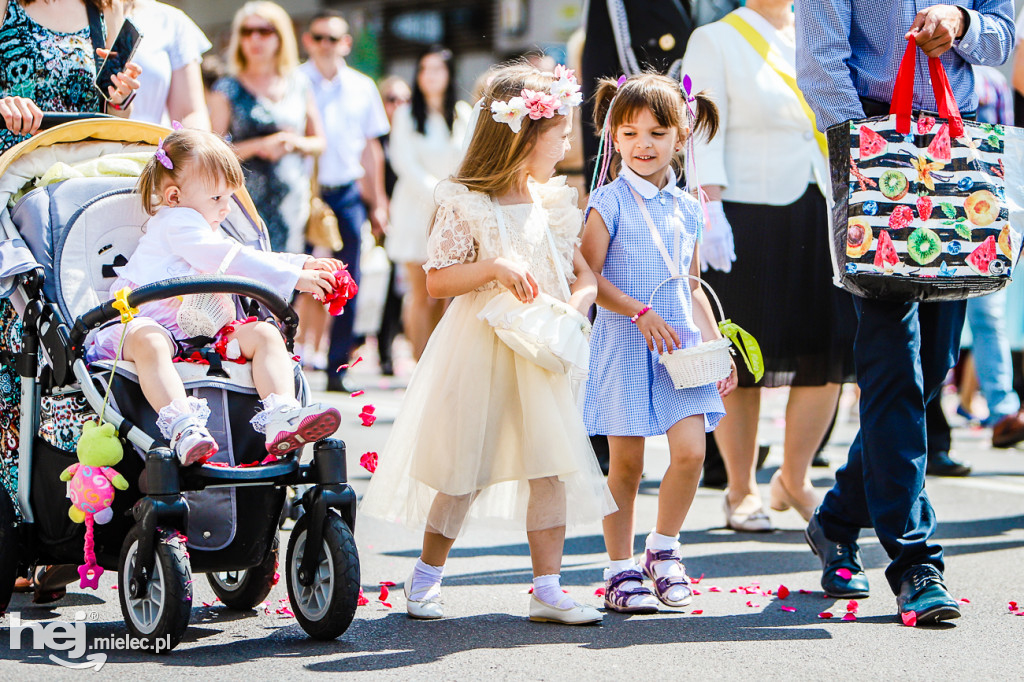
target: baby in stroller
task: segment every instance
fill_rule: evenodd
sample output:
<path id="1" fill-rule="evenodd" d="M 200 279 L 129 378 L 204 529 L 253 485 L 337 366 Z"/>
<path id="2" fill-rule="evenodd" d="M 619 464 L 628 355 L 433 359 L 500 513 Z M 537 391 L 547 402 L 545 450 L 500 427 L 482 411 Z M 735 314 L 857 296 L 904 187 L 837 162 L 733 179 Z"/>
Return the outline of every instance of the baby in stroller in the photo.
<path id="1" fill-rule="evenodd" d="M 165 138 L 142 172 L 137 187 L 145 210 L 151 217 L 136 250 L 118 273 L 110 292 L 135 288 L 169 278 L 201 274 L 238 274 L 265 282 L 286 299 L 296 290 L 324 299 L 336 287 L 335 273 L 344 267 L 338 260 L 293 254 L 264 252 L 231 240 L 217 228 L 230 212 L 232 194 L 243 186 L 243 173 L 236 156 L 223 140 L 209 132 L 179 128 Z M 126 325 L 116 321 L 90 334 L 86 361 L 122 359 L 136 363 L 142 393 L 158 415 L 157 425 L 180 461 L 186 466 L 208 460 L 219 448 L 207 428 L 210 411 L 204 399 L 189 396 L 172 363 L 184 342 L 195 336 L 182 329 L 182 312 L 189 302 L 172 299 L 145 303 Z M 264 409 L 251 420 L 255 429 L 265 433 L 267 452 L 280 456 L 335 433 L 341 420 L 337 409 L 318 403 L 303 407 L 295 397 L 292 361 L 280 332 L 272 324 L 249 317 L 208 331 L 230 358 L 252 360 L 252 377 Z M 205 303 L 216 308 L 216 298 Z"/>

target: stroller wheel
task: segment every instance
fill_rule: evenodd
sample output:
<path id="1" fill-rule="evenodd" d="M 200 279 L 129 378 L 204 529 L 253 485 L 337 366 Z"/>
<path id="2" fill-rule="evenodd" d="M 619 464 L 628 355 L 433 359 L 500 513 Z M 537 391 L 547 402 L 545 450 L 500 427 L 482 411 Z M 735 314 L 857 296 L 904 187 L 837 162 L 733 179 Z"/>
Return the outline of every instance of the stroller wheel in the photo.
<path id="1" fill-rule="evenodd" d="M 287 585 L 289 597 L 297 620 L 305 632 L 315 639 L 326 640 L 335 639 L 347 630 L 355 614 L 360 584 L 358 553 L 352 532 L 339 515 L 331 511 L 325 517 L 318 564 L 313 582 L 308 588 L 298 581 L 298 571 L 306 551 L 313 551 L 305 544 L 310 514 L 303 514 L 296 523 L 289 541 L 287 556 Z"/>
<path id="2" fill-rule="evenodd" d="M 191 571 L 184 538 L 175 532 L 158 529 L 155 545 L 155 560 L 152 575 L 142 594 L 132 598 L 129 590 L 141 533 L 139 526 L 134 526 L 128 534 L 122 546 L 118 574 L 118 593 L 123 618 L 131 634 L 150 643 L 148 650 L 157 653 L 166 653 L 178 644 L 187 628 L 190 616 L 192 600 L 192 586 Z"/>
<path id="3" fill-rule="evenodd" d="M 13 589 L 19 562 L 19 540 L 16 534 L 14 507 L 5 489 L 0 485 L 0 614 L 5 613 L 7 609 Z"/>
<path id="4" fill-rule="evenodd" d="M 257 566 L 247 569 L 210 573 L 207 576 L 211 588 L 224 605 L 231 609 L 243 611 L 249 610 L 264 601 L 277 581 L 277 575 L 279 548 L 279 538 L 275 535 L 268 556 Z"/>

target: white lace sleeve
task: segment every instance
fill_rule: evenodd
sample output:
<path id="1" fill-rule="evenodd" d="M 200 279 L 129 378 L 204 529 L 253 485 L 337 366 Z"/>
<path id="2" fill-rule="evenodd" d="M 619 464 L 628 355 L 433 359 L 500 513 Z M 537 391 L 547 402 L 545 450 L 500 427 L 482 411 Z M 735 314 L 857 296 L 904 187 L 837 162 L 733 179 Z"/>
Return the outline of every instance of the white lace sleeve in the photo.
<path id="1" fill-rule="evenodd" d="M 476 261 L 477 249 L 468 223 L 460 217 L 456 210 L 451 204 L 446 202 L 441 204 L 438 208 L 431 231 L 428 237 L 427 248 L 428 258 L 423 267 L 427 270 Z"/>

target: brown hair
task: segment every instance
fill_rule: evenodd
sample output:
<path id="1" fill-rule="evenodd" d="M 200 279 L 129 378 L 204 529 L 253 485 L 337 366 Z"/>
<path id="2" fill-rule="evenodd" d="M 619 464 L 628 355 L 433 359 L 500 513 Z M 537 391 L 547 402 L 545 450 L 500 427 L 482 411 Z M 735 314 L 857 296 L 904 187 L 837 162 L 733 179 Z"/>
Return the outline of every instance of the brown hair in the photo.
<path id="1" fill-rule="evenodd" d="M 144 209 L 150 215 L 154 215 L 162 203 L 161 191 L 170 183 L 180 184 L 184 177 L 198 177 L 212 184 L 223 179 L 230 189 L 237 190 L 244 186 L 244 175 L 236 154 L 222 138 L 210 132 L 192 129 L 180 129 L 173 132 L 162 141 L 162 148 L 173 168 L 166 168 L 156 156 L 150 159 L 140 175 L 136 187 Z"/>
<path id="2" fill-rule="evenodd" d="M 294 26 L 288 13 L 279 5 L 268 0 L 251 0 L 236 11 L 233 20 L 227 54 L 227 69 L 232 76 L 241 73 L 247 68 L 246 60 L 241 48 L 241 27 L 246 18 L 255 16 L 265 20 L 275 28 L 279 39 L 279 45 L 276 57 L 276 68 L 278 75 L 287 75 L 299 65 L 299 56 Z"/>
<path id="3" fill-rule="evenodd" d="M 563 117 L 557 114 L 550 118 L 533 119 L 524 117 L 520 131 L 516 133 L 506 124 L 493 120 L 490 111 L 491 104 L 496 101 L 507 102 L 525 89 L 548 93 L 555 80 L 554 74 L 541 72 L 524 63 L 516 63 L 497 70 L 482 97 L 482 109 L 464 158 L 452 179 L 472 190 L 495 196 L 507 193 L 518 183 L 540 135 L 562 121 Z"/>
<path id="4" fill-rule="evenodd" d="M 603 134 L 603 128 L 607 116 L 609 133 L 613 139 L 616 131 L 620 126 L 634 121 L 640 112 L 645 109 L 649 110 L 660 126 L 677 129 L 680 142 L 685 142 L 689 134 L 702 133 L 707 141 L 717 133 L 719 125 L 718 108 L 704 90 L 694 95 L 695 113 L 694 129 L 690 132 L 687 120 L 686 103 L 678 81 L 658 73 L 647 72 L 630 76 L 620 87 L 615 79 L 605 78 L 600 80 L 594 96 L 594 123 L 599 135 Z M 615 154 L 611 168 L 617 168 L 619 164 L 613 163 L 617 154 L 612 147 L 605 152 Z"/>

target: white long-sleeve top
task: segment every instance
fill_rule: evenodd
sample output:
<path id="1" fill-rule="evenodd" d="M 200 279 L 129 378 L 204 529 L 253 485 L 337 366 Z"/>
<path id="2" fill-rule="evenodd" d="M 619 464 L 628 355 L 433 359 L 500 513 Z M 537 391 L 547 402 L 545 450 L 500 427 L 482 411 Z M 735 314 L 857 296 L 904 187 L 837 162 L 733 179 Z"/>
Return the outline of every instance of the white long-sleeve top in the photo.
<path id="1" fill-rule="evenodd" d="M 683 72 L 691 77 L 695 91 L 707 89 L 719 108 L 720 126 L 718 134 L 708 143 L 696 140 L 695 153 L 700 184 L 724 186 L 723 199 L 735 202 L 786 206 L 801 197 L 810 182 L 818 181 L 819 190 L 828 176 L 827 163 L 816 141 L 812 124 L 793 91 L 735 28 L 720 21 L 697 28 L 689 39 L 683 63 Z M 746 7 L 734 11 L 757 30 L 780 53 L 795 75 L 795 44 L 793 34 L 777 30 L 759 14 Z"/>
<path id="2" fill-rule="evenodd" d="M 390 204 L 391 226 L 386 244 L 389 257 L 396 262 L 422 263 L 427 260 L 427 236 L 435 206 L 434 191 L 439 181 L 445 179 L 457 169 L 463 155 L 462 146 L 467 116 L 465 103 L 459 102 L 456 108 L 456 119 L 450 132 L 442 115 L 432 111 L 428 114 L 424 135 L 417 132 L 410 107 L 398 110 L 393 117 L 389 149 L 391 165 L 398 177 Z"/>
<path id="3" fill-rule="evenodd" d="M 265 252 L 248 245 L 241 245 L 227 236 L 219 229 L 213 229 L 198 211 L 183 207 L 166 207 L 161 209 L 145 224 L 145 232 L 127 264 L 115 270 L 119 277 L 141 286 L 174 277 L 217 273 L 234 247 L 240 247 L 223 269 L 224 274 L 248 277 L 269 285 L 286 300 L 291 297 L 301 271 L 310 256 L 287 253 Z"/>

